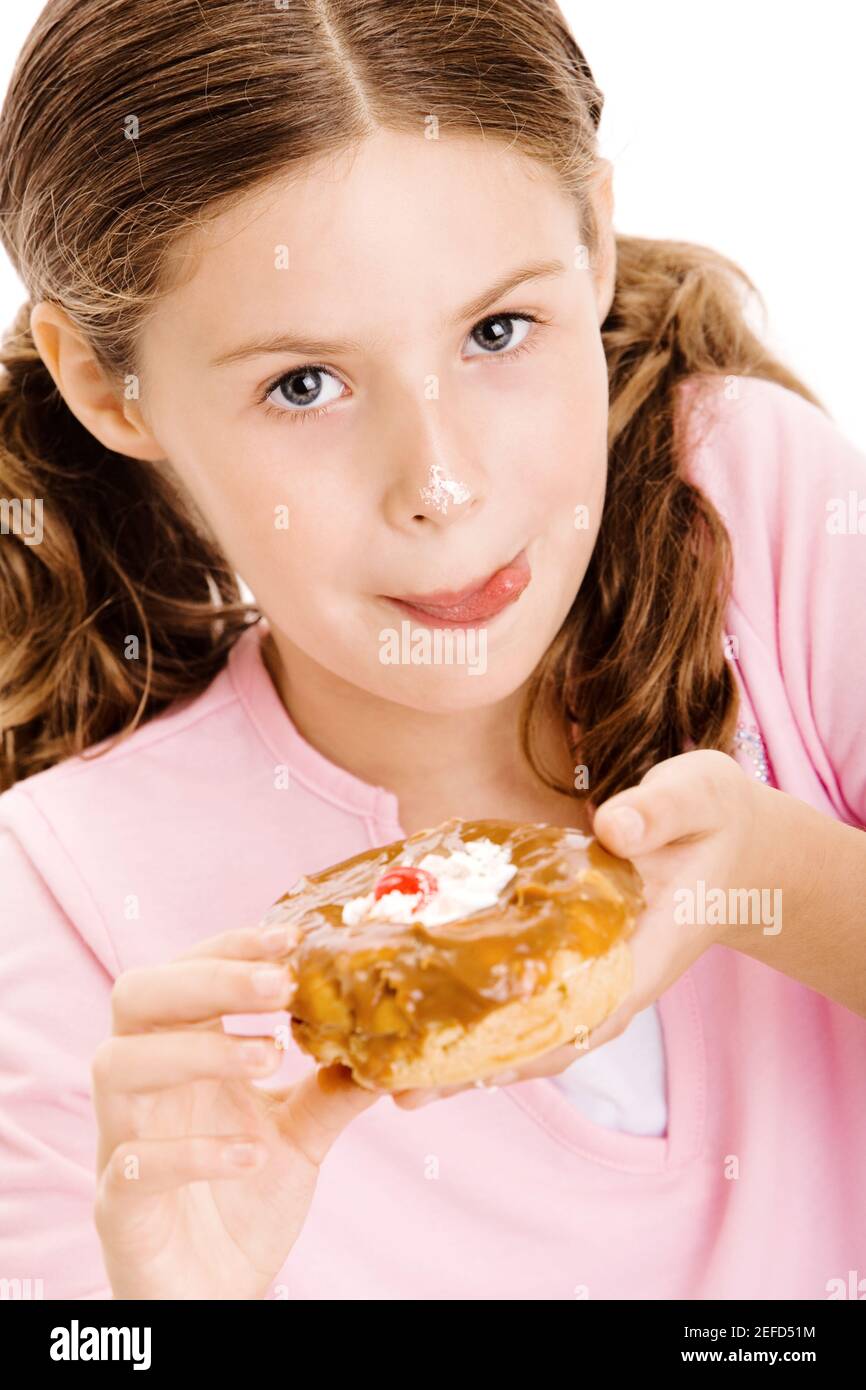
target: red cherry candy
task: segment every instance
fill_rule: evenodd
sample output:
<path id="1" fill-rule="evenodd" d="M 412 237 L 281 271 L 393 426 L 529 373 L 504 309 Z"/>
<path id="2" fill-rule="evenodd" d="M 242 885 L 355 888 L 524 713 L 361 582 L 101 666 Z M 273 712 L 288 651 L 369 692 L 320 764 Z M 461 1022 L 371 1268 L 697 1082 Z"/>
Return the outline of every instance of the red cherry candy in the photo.
<path id="1" fill-rule="evenodd" d="M 374 901 L 390 892 L 395 891 L 411 895 L 421 892 L 422 896 L 414 911 L 423 906 L 437 889 L 438 885 L 434 875 L 426 870 L 409 866 L 400 866 L 385 873 L 376 884 L 374 891 Z"/>

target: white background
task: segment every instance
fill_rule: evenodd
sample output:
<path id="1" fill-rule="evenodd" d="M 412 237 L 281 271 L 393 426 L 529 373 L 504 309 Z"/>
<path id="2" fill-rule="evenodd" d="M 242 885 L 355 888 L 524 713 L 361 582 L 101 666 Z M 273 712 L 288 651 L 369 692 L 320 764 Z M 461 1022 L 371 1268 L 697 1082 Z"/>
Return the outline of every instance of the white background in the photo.
<path id="1" fill-rule="evenodd" d="M 728 0 L 721 6 L 702 0 L 594 0 L 592 5 L 563 0 L 561 7 L 605 97 L 600 149 L 615 165 L 615 227 L 620 232 L 693 241 L 711 245 L 740 264 L 755 282 L 766 304 L 766 320 L 757 303 L 752 310 L 771 348 L 813 389 L 848 436 L 866 449 L 866 393 L 863 389 L 864 274 L 863 145 L 866 123 L 858 6 L 849 0 L 826 0 L 818 6 L 797 0 Z M 18 0 L 0 5 L 0 89 L 4 92 L 19 48 L 42 7 L 41 0 Z M 16 274 L 0 252 L 0 325 L 6 326 L 25 296 Z"/>

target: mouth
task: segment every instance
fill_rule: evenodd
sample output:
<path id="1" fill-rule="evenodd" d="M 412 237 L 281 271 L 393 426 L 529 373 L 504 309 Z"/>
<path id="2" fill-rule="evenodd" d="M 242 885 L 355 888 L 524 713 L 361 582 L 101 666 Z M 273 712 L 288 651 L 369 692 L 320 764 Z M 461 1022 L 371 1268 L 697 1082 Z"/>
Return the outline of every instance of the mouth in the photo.
<path id="1" fill-rule="evenodd" d="M 409 616 L 433 625 L 458 627 L 477 624 L 491 619 L 519 598 L 530 582 L 532 575 L 525 548 L 503 567 L 459 590 L 441 590 L 425 594 L 414 594 L 398 596 L 384 596 Z"/>

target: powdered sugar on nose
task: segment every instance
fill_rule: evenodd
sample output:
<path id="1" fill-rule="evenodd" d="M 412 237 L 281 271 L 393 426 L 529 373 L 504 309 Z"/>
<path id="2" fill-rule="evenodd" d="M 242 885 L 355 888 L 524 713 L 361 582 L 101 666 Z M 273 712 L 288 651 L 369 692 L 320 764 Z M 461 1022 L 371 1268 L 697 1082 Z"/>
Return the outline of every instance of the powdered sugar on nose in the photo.
<path id="1" fill-rule="evenodd" d="M 517 873 L 517 866 L 512 863 L 509 849 L 484 837 L 465 843 L 464 848 L 447 855 L 428 853 L 413 867 L 432 873 L 437 886 L 431 894 L 389 891 L 376 898 L 375 891 L 350 900 L 343 906 L 342 919 L 344 926 L 378 920 L 406 924 L 417 922 L 427 926 L 441 925 L 496 904 L 503 889 Z M 411 865 L 411 857 L 404 855 L 395 865 Z"/>

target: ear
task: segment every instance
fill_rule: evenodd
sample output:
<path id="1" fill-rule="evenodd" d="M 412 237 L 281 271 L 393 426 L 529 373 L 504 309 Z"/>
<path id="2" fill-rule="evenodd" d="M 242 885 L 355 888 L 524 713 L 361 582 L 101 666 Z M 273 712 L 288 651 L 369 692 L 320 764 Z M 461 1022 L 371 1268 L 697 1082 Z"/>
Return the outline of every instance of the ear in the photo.
<path id="1" fill-rule="evenodd" d="M 594 208 L 598 235 L 598 249 L 593 269 L 599 324 L 603 323 L 607 316 L 613 299 L 616 277 L 616 240 L 612 222 L 614 207 L 613 180 L 613 164 L 607 159 L 598 157 L 592 177 L 590 192 Z"/>
<path id="2" fill-rule="evenodd" d="M 61 307 L 53 302 L 43 301 L 33 307 L 30 318 L 31 333 L 40 356 L 68 407 L 84 427 L 98 440 L 112 451 L 138 459 L 157 461 L 165 458 L 165 453 L 148 427 L 133 393 L 136 383 L 132 377 L 125 383 L 111 381 L 81 333 Z"/>

